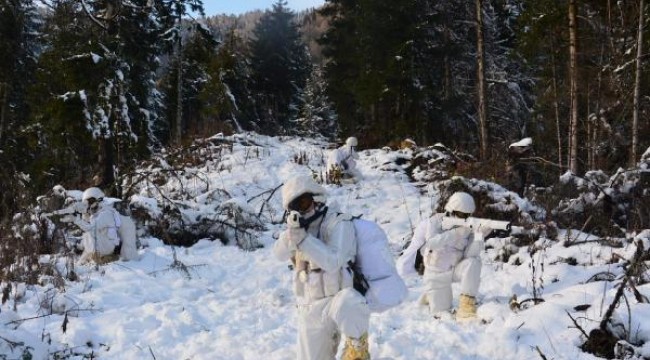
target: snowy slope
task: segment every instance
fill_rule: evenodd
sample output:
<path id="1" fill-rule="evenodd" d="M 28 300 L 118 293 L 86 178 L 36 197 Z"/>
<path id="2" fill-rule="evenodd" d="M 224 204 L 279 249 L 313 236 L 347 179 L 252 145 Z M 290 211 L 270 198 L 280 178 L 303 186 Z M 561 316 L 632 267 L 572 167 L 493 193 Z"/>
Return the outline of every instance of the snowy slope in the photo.
<path id="1" fill-rule="evenodd" d="M 279 191 L 270 199 L 271 211 L 267 214 L 268 230 L 260 234 L 261 249 L 249 252 L 214 241 L 202 240 L 190 248 L 172 248 L 153 238 L 146 239 L 138 261 L 112 263 L 101 267 L 85 266 L 76 269 L 80 281 L 65 283 L 65 291 L 57 290 L 53 285 L 21 287 L 17 291 L 21 296 L 2 305 L 0 316 L 0 353 L 14 360 L 28 346 L 35 359 L 71 358 L 126 359 L 257 359 L 274 360 L 295 359 L 296 314 L 291 286 L 291 273 L 286 264 L 274 259 L 269 248 L 283 227 L 279 222 L 282 216 Z M 587 331 L 596 326 L 611 301 L 614 283 L 602 281 L 585 282 L 595 274 L 605 271 L 620 275 L 623 270 L 617 264 L 608 264 L 614 250 L 628 258 L 634 251 L 633 247 L 612 250 L 588 244 L 566 248 L 556 242 L 540 240 L 539 245 L 544 247 L 531 258 L 523 248 L 517 256 L 523 264 L 495 262 L 497 248 L 485 252 L 478 313 L 484 322 L 459 324 L 451 319 L 432 319 L 417 302 L 424 288 L 420 278 L 407 278 L 410 294 L 404 305 L 371 318 L 370 348 L 372 359 L 540 359 L 540 352 L 550 359 L 593 359 L 578 348 L 582 341 L 567 312 L 571 313 Z M 394 154 L 380 150 L 362 151 L 359 166 L 365 178 L 356 185 L 328 186 L 330 201 L 336 201 L 343 210 L 379 222 L 389 235 L 396 254 L 409 239 L 413 227 L 435 207 L 438 196 L 415 187 L 403 173 L 379 170 Z M 208 166 L 200 170 L 207 172 L 210 188 L 222 189 L 244 202 L 297 174 L 307 174 L 322 167 L 326 144 L 314 140 L 284 139 L 247 135 L 263 152 L 251 157 L 250 147 L 235 144 L 232 155 L 223 159 L 228 166 Z M 633 310 L 631 341 L 650 339 L 650 325 L 643 323 L 643 314 L 650 315 L 650 305 L 637 303 L 630 297 Z M 507 302 L 514 294 L 521 300 L 532 297 L 532 279 L 543 282 L 542 296 L 546 302 L 515 312 L 511 310 Z M 298 164 L 290 160 L 300 153 L 307 155 L 308 164 Z M 570 257 L 590 266 L 571 266 L 562 260 Z M 592 305 L 586 312 L 577 312 L 573 307 L 584 304 Z M 639 290 L 650 297 L 650 285 L 642 285 Z M 262 203 L 252 200 L 248 205 L 258 210 Z M 620 309 L 616 316 L 627 316 L 627 309 Z M 25 343 L 13 349 L 8 341 Z M 50 308 L 59 314 L 43 316 Z M 490 239 L 496 245 L 501 239 Z"/>

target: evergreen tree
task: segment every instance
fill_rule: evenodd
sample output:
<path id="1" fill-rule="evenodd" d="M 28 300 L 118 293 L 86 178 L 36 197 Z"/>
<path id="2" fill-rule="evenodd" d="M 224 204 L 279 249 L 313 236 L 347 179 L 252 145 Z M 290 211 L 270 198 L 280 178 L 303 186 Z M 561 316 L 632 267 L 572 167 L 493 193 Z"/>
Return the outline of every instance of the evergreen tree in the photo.
<path id="1" fill-rule="evenodd" d="M 333 103 L 339 122 L 341 133 L 346 135 L 355 132 L 358 126 L 362 126 L 362 112 L 358 111 L 359 105 L 358 100 L 353 91 L 355 81 L 359 76 L 362 66 L 358 48 L 359 44 L 358 31 L 358 19 L 361 15 L 359 6 L 355 0 L 328 0 L 319 13 L 329 20 L 330 26 L 318 41 L 322 48 L 323 56 L 328 60 L 324 69 L 324 73 L 327 84 L 327 95 Z"/>
<path id="2" fill-rule="evenodd" d="M 183 19 L 191 12 L 196 12 L 203 14 L 202 0 L 159 0 L 160 5 L 161 21 L 167 29 L 164 31 L 167 54 L 173 54 L 176 69 L 174 70 L 176 75 L 175 88 L 174 94 L 183 94 L 183 86 L 185 83 L 183 79 L 184 74 L 183 67 L 184 63 L 183 59 L 184 51 L 183 47 L 184 33 L 194 28 L 208 37 L 210 32 L 201 26 L 196 26 L 194 21 L 187 21 Z M 176 143 L 180 143 L 183 138 L 184 121 L 183 110 L 183 96 L 175 96 L 175 107 L 176 113 L 174 117 L 168 116 L 168 123 L 169 127 L 157 130 L 168 131 L 171 140 L 172 134 Z"/>
<path id="3" fill-rule="evenodd" d="M 250 90 L 249 70 L 244 52 L 244 44 L 235 32 L 235 28 L 231 27 L 223 37 L 222 43 L 217 52 L 208 65 L 207 72 L 209 80 L 199 96 L 204 103 L 202 115 L 208 121 L 215 124 L 217 128 L 228 127 L 230 131 L 259 130 L 254 122 L 256 118 L 254 102 Z"/>
<path id="4" fill-rule="evenodd" d="M 251 89 L 255 97 L 259 117 L 258 122 L 261 131 L 271 131 L 286 128 L 291 117 L 296 115 L 300 97 L 310 70 L 310 66 L 305 46 L 301 39 L 297 26 L 293 21 L 294 14 L 286 6 L 286 1 L 278 0 L 273 6 L 271 10 L 266 11 L 253 30 L 253 38 L 250 43 L 251 59 Z"/>
<path id="5" fill-rule="evenodd" d="M 299 116 L 296 122 L 298 126 L 296 133 L 311 136 L 324 136 L 330 140 L 338 138 L 339 132 L 337 119 L 331 103 L 326 93 L 326 85 L 320 67 L 314 66 L 310 77 L 307 81 Z"/>
<path id="6" fill-rule="evenodd" d="M 165 49 L 163 40 L 175 25 L 170 8 L 178 5 L 179 1 L 132 1 L 128 4 L 119 2 L 113 4 L 100 1 L 80 3 L 74 0 L 59 0 L 52 3 L 54 11 L 46 20 L 48 46 L 41 55 L 37 75 L 40 81 L 32 90 L 33 101 L 37 106 L 32 118 L 34 136 L 46 149 L 33 169 L 42 182 L 57 181 L 63 178 L 76 185 L 93 183 L 106 189 L 109 194 L 119 195 L 119 173 L 126 171 L 156 143 L 153 131 L 161 117 L 161 98 L 155 83 L 158 59 Z"/>
<path id="7" fill-rule="evenodd" d="M 5 215 L 11 214 L 17 205 L 16 200 L 20 196 L 17 189 L 26 185 L 27 178 L 20 175 L 34 155 L 26 151 L 26 139 L 23 135 L 23 130 L 26 125 L 25 120 L 29 114 L 30 107 L 26 89 L 33 80 L 33 74 L 36 62 L 36 55 L 39 44 L 36 38 L 39 34 L 37 12 L 32 0 L 0 0 L 0 167 L 5 170 L 0 175 L 0 182 L 4 190 L 0 194 L 0 218 L 4 219 Z"/>
<path id="8" fill-rule="evenodd" d="M 468 100 L 473 84 L 474 64 L 469 49 L 475 36 L 467 25 L 473 13 L 469 2 L 387 1 L 360 2 L 345 0 L 330 0 L 320 13 L 329 18 L 331 26 L 319 42 L 324 46 L 323 53 L 329 60 L 326 66 L 326 77 L 328 81 L 328 92 L 335 105 L 344 135 L 363 130 L 369 143 L 377 145 L 408 136 L 424 143 L 449 139 L 451 134 L 461 140 L 468 133 L 476 133 L 476 127 L 470 123 L 473 112 L 466 110 L 474 108 Z"/>
<path id="9" fill-rule="evenodd" d="M 166 95 L 166 113 L 168 119 L 173 119 L 173 123 L 177 122 L 178 106 L 178 89 L 182 90 L 181 95 L 182 113 L 181 130 L 185 137 L 189 137 L 203 131 L 206 125 L 202 116 L 207 103 L 201 99 L 201 94 L 211 81 L 208 71 L 209 65 L 216 55 L 217 42 L 213 39 L 212 35 L 198 30 L 202 28 L 195 23 L 186 35 L 186 39 L 182 47 L 183 57 L 174 56 L 162 81 L 162 88 Z M 182 73 L 180 87 L 178 83 L 178 74 L 179 68 Z M 180 58 L 183 65 L 177 64 Z M 176 125 L 170 129 L 177 129 Z"/>
<path id="10" fill-rule="evenodd" d="M 522 1 L 518 0 L 493 0 L 485 3 L 484 9 L 485 15 L 486 71 L 489 113 L 488 125 L 491 142 L 496 142 L 506 145 L 530 135 L 529 127 L 531 123 L 531 109 L 533 102 L 532 92 L 533 82 L 528 73 L 524 61 L 516 51 L 516 37 L 515 32 L 517 20 L 521 13 Z"/>

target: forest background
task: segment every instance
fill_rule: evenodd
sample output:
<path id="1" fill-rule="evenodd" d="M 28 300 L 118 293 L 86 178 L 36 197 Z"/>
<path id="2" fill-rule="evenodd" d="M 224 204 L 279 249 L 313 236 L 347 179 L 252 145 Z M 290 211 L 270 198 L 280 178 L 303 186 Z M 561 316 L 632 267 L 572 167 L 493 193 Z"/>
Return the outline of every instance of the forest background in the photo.
<path id="1" fill-rule="evenodd" d="M 472 155 L 472 166 L 498 182 L 501 175 L 492 164 L 504 163 L 509 144 L 526 136 L 534 139 L 534 155 L 527 158 L 543 169 L 533 181 L 542 185 L 568 170 L 577 175 L 595 169 L 610 171 L 635 164 L 650 141 L 648 70 L 645 53 L 650 44 L 644 19 L 647 11 L 644 1 L 546 1 L 495 0 L 455 1 L 395 0 L 369 1 L 329 0 L 320 8 L 294 13 L 280 0 L 269 9 L 240 15 L 203 17 L 201 0 L 57 0 L 45 2 L 30 0 L 0 0 L 0 162 L 1 172 L 0 217 L 8 222 L 13 213 L 57 183 L 75 189 L 97 184 L 114 197 L 121 197 L 121 179 L 131 173 L 137 164 L 162 149 L 186 145 L 199 136 L 252 130 L 261 134 L 322 136 L 334 140 L 357 134 L 362 148 L 396 146 L 407 137 L 423 147 L 439 142 Z"/>

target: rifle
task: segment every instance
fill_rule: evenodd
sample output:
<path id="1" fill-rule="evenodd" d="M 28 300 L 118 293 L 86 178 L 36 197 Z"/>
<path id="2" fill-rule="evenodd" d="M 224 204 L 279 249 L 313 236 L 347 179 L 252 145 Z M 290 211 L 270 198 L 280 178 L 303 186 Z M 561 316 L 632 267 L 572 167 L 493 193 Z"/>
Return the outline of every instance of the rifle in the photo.
<path id="1" fill-rule="evenodd" d="M 298 279 L 303 283 L 307 282 L 308 278 L 308 271 L 309 266 L 308 262 L 300 252 L 296 252 L 295 257 L 293 258 L 295 269 L 298 274 Z M 288 227 L 295 228 L 301 227 L 302 218 L 299 212 L 295 211 L 291 211 L 287 217 L 287 223 Z"/>
<path id="2" fill-rule="evenodd" d="M 486 229 L 507 231 L 507 232 L 516 234 L 524 232 L 523 227 L 516 226 L 512 226 L 511 222 L 471 217 L 465 219 L 448 216 L 444 216 L 442 219 L 442 230 L 448 230 L 458 226 L 467 227 L 473 230 L 482 230 Z"/>
<path id="3" fill-rule="evenodd" d="M 43 213 L 39 216 L 46 218 L 55 218 L 61 221 L 66 222 L 70 222 L 62 219 L 67 215 L 71 215 L 75 216 L 80 215 L 87 209 L 84 204 L 80 202 L 75 202 L 69 206 L 64 208 L 47 213 Z"/>
<path id="4" fill-rule="evenodd" d="M 290 211 L 288 216 L 287 217 L 287 225 L 290 227 L 295 228 L 299 228 L 301 225 L 301 221 L 302 219 L 300 213 L 296 211 Z"/>

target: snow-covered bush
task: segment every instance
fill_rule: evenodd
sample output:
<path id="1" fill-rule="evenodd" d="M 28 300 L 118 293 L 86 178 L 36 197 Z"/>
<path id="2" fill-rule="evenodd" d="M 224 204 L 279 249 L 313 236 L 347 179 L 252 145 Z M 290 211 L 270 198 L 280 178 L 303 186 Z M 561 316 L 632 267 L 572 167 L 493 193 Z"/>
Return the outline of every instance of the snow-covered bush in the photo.
<path id="1" fill-rule="evenodd" d="M 644 172 L 642 169 L 624 170 L 620 169 L 611 177 L 600 171 L 591 171 L 580 177 L 568 172 L 560 177 L 560 182 L 555 186 L 554 195 L 557 200 L 557 205 L 552 211 L 552 216 L 562 227 L 571 228 L 577 228 L 601 236 L 625 236 L 626 232 L 646 228 L 650 223 L 650 196 L 648 189 L 650 184 L 646 184 L 642 181 Z"/>
<path id="2" fill-rule="evenodd" d="M 167 244 L 190 246 L 202 239 L 217 239 L 226 244 L 234 244 L 246 250 L 252 250 L 260 246 L 255 239 L 257 232 L 264 229 L 263 223 L 253 209 L 242 198 L 235 198 L 224 189 L 216 188 L 207 174 L 214 170 L 228 172 L 236 165 L 264 157 L 267 150 L 257 145 L 254 138 L 238 136 L 225 137 L 219 135 L 206 139 L 199 139 L 186 148 L 162 153 L 144 167 L 125 179 L 130 213 L 138 225 L 140 236 L 150 235 L 161 239 Z M 244 147 L 243 156 L 233 154 L 233 147 Z"/>

